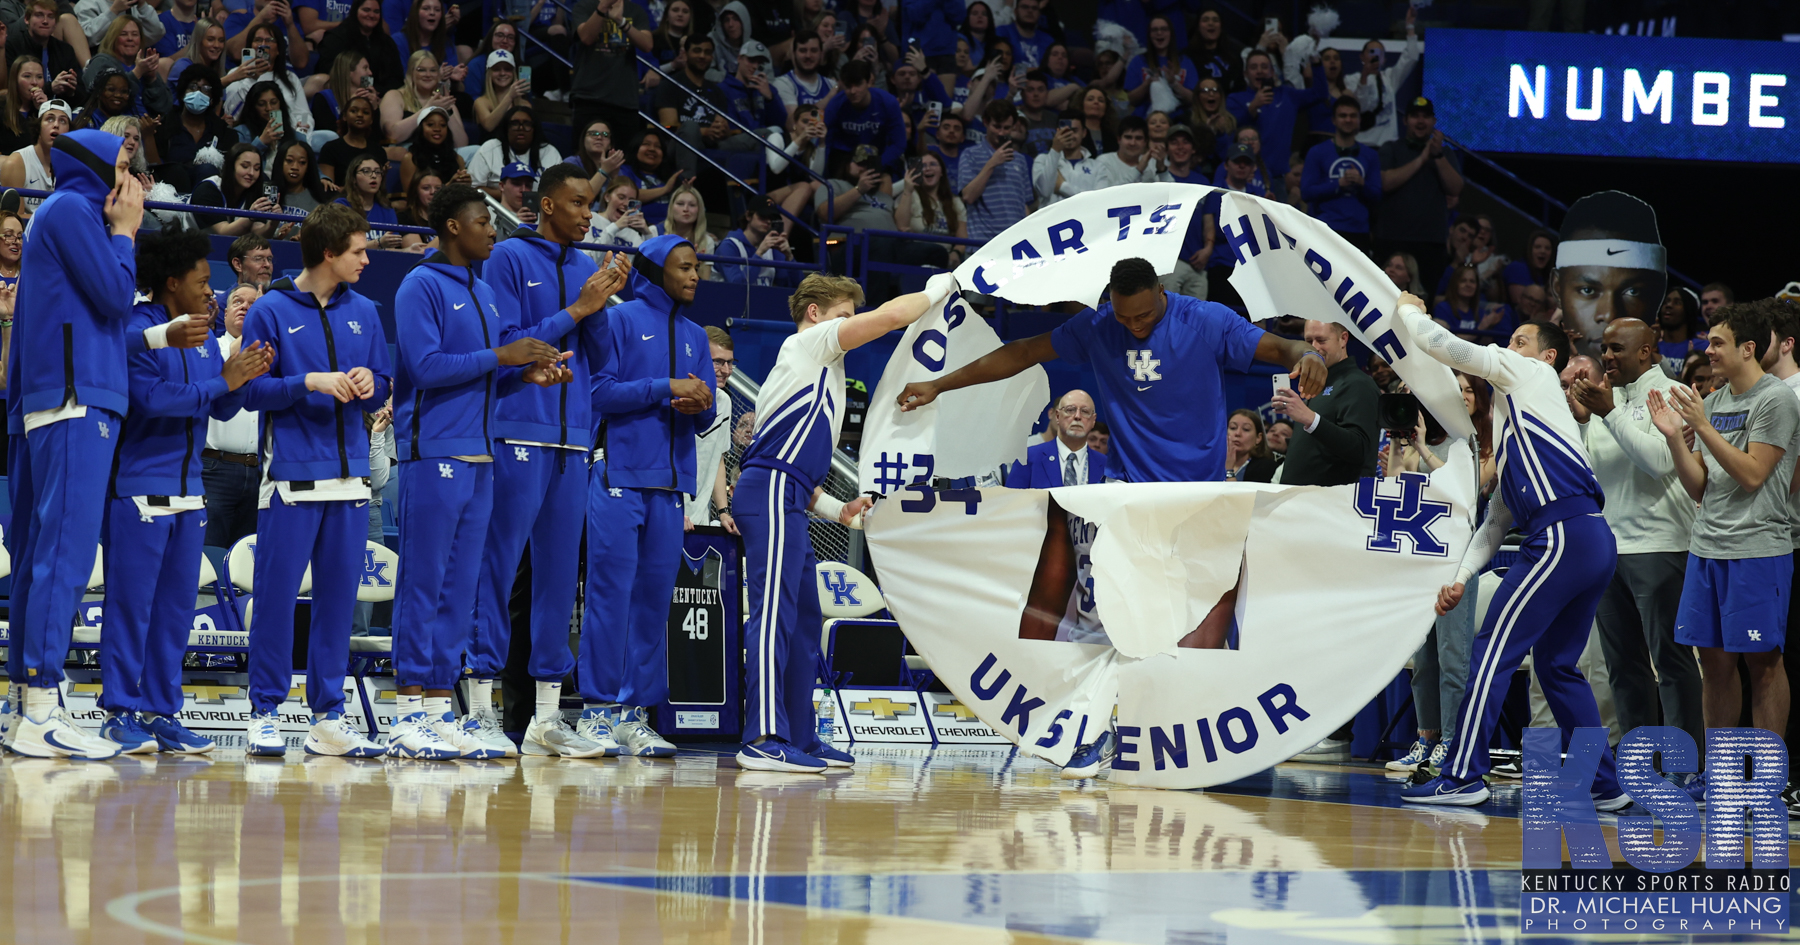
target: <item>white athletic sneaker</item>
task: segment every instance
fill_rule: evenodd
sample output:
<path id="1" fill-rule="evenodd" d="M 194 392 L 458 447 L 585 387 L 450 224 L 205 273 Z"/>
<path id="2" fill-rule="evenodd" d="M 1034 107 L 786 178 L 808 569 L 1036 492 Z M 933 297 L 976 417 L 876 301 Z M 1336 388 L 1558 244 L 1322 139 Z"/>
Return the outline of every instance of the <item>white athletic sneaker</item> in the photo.
<path id="1" fill-rule="evenodd" d="M 582 738 L 602 745 L 606 750 L 606 756 L 614 756 L 620 754 L 620 746 L 615 729 L 619 721 L 617 710 L 600 707 L 591 707 L 583 709 L 573 730 Z"/>
<path id="2" fill-rule="evenodd" d="M 272 712 L 252 712 L 247 725 L 246 734 L 246 754 L 256 756 L 284 756 L 288 746 L 278 728 L 276 715 Z"/>
<path id="3" fill-rule="evenodd" d="M 10 747 L 21 717 L 21 706 L 15 697 L 19 695 L 16 687 L 9 687 L 8 695 L 4 700 L 0 700 L 0 744 Z"/>
<path id="4" fill-rule="evenodd" d="M 484 746 L 501 751 L 500 757 L 516 757 L 519 753 L 519 749 L 506 734 L 494 710 L 490 709 L 483 709 L 471 713 L 469 717 L 478 724 L 478 738 Z"/>
<path id="5" fill-rule="evenodd" d="M 675 746 L 661 737 L 649 724 L 647 710 L 642 707 L 632 707 L 625 711 L 615 729 L 615 738 L 619 745 L 619 754 L 642 757 L 671 757 L 676 754 Z"/>
<path id="6" fill-rule="evenodd" d="M 575 758 L 595 758 L 618 754 L 618 745 L 609 738 L 606 743 L 587 738 L 572 728 L 560 715 L 550 717 L 534 716 L 526 731 L 522 744 L 523 753 L 527 755 Z"/>
<path id="7" fill-rule="evenodd" d="M 330 713 L 321 717 L 316 717 L 304 745 L 306 754 L 343 757 L 381 757 L 386 749 L 369 740 L 365 734 L 337 713 Z"/>
<path id="8" fill-rule="evenodd" d="M 428 719 L 428 724 L 442 740 L 457 750 L 459 757 L 472 760 L 489 760 L 505 757 L 503 750 L 484 743 L 480 736 L 480 723 L 474 718 L 457 719 L 452 713 L 445 713 L 437 719 Z"/>
<path id="9" fill-rule="evenodd" d="M 33 719 L 27 714 L 21 714 L 19 723 L 14 733 L 12 747 L 17 754 L 32 758 L 69 758 L 77 760 L 100 760 L 114 757 L 119 754 L 121 746 L 80 729 L 67 716 L 63 707 L 57 706 L 42 720 Z"/>
<path id="10" fill-rule="evenodd" d="M 415 712 L 402 717 L 395 722 L 388 737 L 386 755 L 392 758 L 415 758 L 431 760 L 449 760 L 460 756 L 460 750 L 447 743 L 427 720 L 423 712 Z"/>

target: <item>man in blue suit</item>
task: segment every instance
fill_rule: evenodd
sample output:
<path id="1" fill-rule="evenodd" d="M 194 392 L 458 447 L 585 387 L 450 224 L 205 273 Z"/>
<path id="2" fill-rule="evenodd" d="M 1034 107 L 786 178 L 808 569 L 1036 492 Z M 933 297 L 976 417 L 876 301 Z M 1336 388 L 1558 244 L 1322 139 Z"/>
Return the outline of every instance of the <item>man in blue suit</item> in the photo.
<path id="1" fill-rule="evenodd" d="M 1043 488 L 1106 482 L 1108 469 L 1107 455 L 1087 448 L 1087 437 L 1097 419 L 1094 402 L 1086 392 L 1076 389 L 1068 392 L 1051 407 L 1050 423 L 1057 436 L 1050 441 L 1032 446 L 1024 463 L 1015 463 L 1008 473 L 1005 484 L 1008 488 Z"/>

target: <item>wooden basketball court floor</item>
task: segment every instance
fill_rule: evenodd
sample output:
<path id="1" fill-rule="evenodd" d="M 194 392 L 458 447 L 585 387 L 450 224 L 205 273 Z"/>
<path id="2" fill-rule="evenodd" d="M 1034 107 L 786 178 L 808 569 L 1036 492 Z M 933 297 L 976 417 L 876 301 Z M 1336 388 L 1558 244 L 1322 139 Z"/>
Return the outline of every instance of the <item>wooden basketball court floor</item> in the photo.
<path id="1" fill-rule="evenodd" d="M 1464 943 L 1515 940 L 1520 833 L 1517 783 L 1500 782 L 1493 802 L 1478 810 L 1403 808 L 1398 777 L 1367 767 L 1290 764 L 1204 793 L 1129 789 L 1104 780 L 1063 782 L 1054 768 L 1003 748 L 862 747 L 854 772 L 824 777 L 741 772 L 724 750 L 685 749 L 677 758 L 443 763 L 303 758 L 247 760 L 237 751 L 206 760 L 162 757 L 86 764 L 7 757 L 0 775 L 0 941 L 36 943 L 716 943 L 1182 943 Z"/>

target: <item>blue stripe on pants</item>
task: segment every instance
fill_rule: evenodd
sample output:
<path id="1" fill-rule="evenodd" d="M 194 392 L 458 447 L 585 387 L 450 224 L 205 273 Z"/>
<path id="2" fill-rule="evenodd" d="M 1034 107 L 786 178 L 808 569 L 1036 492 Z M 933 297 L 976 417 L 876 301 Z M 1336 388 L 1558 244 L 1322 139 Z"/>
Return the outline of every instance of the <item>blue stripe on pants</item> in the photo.
<path id="1" fill-rule="evenodd" d="M 748 560 L 749 612 L 745 629 L 747 708 L 743 739 L 747 743 L 765 735 L 776 736 L 803 750 L 816 746 L 817 736 L 813 691 L 818 672 L 822 619 L 818 599 L 815 558 L 809 534 L 805 509 L 812 495 L 786 472 L 750 466 L 743 471 L 733 496 L 733 515 L 742 535 Z"/>
<path id="2" fill-rule="evenodd" d="M 286 698 L 291 683 L 295 601 L 303 574 L 310 562 L 314 574 L 306 669 L 308 705 L 316 716 L 343 710 L 343 680 L 348 667 L 349 638 L 363 562 L 367 528 L 367 501 L 336 500 L 286 503 L 277 492 L 259 514 L 255 559 L 255 605 L 249 641 L 250 697 L 253 711 L 275 711 Z"/>
<path id="3" fill-rule="evenodd" d="M 487 532 L 487 548 L 481 564 L 476 632 L 468 654 L 471 674 L 479 679 L 499 677 L 507 659 L 512 631 L 509 603 L 518 566 L 528 544 L 532 555 L 529 672 L 534 681 L 560 681 L 574 669 L 575 661 L 567 640 L 575 603 L 588 474 L 586 458 L 581 451 L 496 443 L 494 505 Z"/>
<path id="4" fill-rule="evenodd" d="M 397 686 L 420 686 L 430 690 L 449 690 L 462 674 L 463 658 L 473 626 L 476 588 L 493 499 L 493 464 L 443 458 L 402 461 L 399 473 L 399 570 L 394 625 L 394 662 Z"/>
<path id="5" fill-rule="evenodd" d="M 578 661 L 581 696 L 587 701 L 649 707 L 667 698 L 666 640 L 668 614 L 683 542 L 682 494 L 673 491 L 606 487 L 598 466 L 590 474 L 587 504 L 588 534 L 586 601 Z"/>
<path id="6" fill-rule="evenodd" d="M 4 532 L 5 545 L 11 563 L 12 579 L 8 602 L 9 614 L 13 623 L 21 629 L 30 585 L 29 539 L 33 504 L 28 436 L 21 434 L 10 434 L 8 448 L 8 493 L 12 512 L 10 525 Z M 14 681 L 22 681 L 23 673 L 13 674 Z M 9 664 L 14 658 L 9 650 Z"/>
<path id="7" fill-rule="evenodd" d="M 106 582 L 100 654 L 103 689 L 98 703 L 107 710 L 149 712 L 172 716 L 182 709 L 181 676 L 183 658 L 193 620 L 208 510 L 198 509 L 145 518 L 131 498 L 114 498 L 107 504 Z"/>
<path id="8" fill-rule="evenodd" d="M 1574 727 L 1603 727 L 1592 691 L 1576 665 L 1592 629 L 1599 600 L 1611 580 L 1616 558 L 1613 533 L 1597 512 L 1557 522 L 1532 535 L 1522 544 L 1519 561 L 1508 570 L 1493 598 L 1474 643 L 1466 691 L 1459 714 L 1456 741 L 1446 766 L 1454 777 L 1465 780 L 1483 775 L 1491 768 L 1488 746 L 1514 673 L 1530 651 L 1544 694 L 1560 727 L 1565 748 Z M 1595 790 L 1611 793 L 1619 789 L 1612 756 L 1605 753 L 1596 774 Z"/>
<path id="9" fill-rule="evenodd" d="M 119 418 L 108 411 L 88 406 L 88 415 L 49 424 L 28 432 L 33 498 L 27 554 L 32 592 L 24 610 L 23 626 L 14 645 L 20 650 L 11 669 L 29 685 L 54 688 L 62 679 L 78 603 L 93 570 L 115 447 L 120 430 Z"/>

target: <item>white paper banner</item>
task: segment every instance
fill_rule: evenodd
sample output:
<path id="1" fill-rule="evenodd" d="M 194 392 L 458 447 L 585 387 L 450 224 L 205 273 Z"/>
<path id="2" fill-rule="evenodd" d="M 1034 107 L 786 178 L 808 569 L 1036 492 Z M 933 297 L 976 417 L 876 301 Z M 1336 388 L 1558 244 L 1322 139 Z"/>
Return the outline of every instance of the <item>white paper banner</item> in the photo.
<path id="1" fill-rule="evenodd" d="M 1330 734 L 1392 681 L 1431 628 L 1436 591 L 1453 577 L 1473 530 L 1476 488 L 1472 453 L 1457 449 L 1440 471 L 1328 488 L 1226 483 L 1114 484 L 1039 490 L 973 489 L 936 492 L 917 484 L 880 503 L 868 519 L 867 534 L 890 610 L 933 671 L 976 716 L 1032 754 L 1063 764 L 1077 743 L 1093 741 L 1117 705 L 1121 754 L 1111 777 L 1120 783 L 1190 789 L 1235 780 L 1277 764 Z M 1022 615 L 1038 574 L 1051 499 L 1100 528 L 1092 553 L 1096 604 L 1116 647 L 1018 638 Z M 1174 645 L 1236 585 L 1237 650 L 1198 650 Z"/>
<path id="2" fill-rule="evenodd" d="M 1222 195 L 1218 215 L 1226 233 L 1214 254 L 1234 254 L 1240 262 L 1230 280 L 1256 322 L 1285 315 L 1343 323 L 1357 339 L 1384 358 L 1451 435 L 1465 438 L 1474 432 L 1451 370 L 1423 353 L 1394 312 L 1399 290 L 1372 259 L 1315 219 L 1290 205 L 1220 188 L 1185 184 L 1143 183 L 1094 190 L 1039 210 L 1011 227 L 970 256 L 955 272 L 962 287 L 1026 305 L 1074 301 L 1097 307 L 1115 262 L 1136 256 L 1150 261 L 1161 275 L 1173 272 L 1190 219 L 1210 193 Z"/>
<path id="3" fill-rule="evenodd" d="M 961 286 L 986 295 L 996 295 L 1016 303 L 1042 305 L 1075 300 L 1094 308 L 1107 286 L 1113 264 L 1127 258 L 1144 257 L 1162 273 L 1172 272 L 1191 218 L 1210 188 L 1182 184 L 1140 183 L 1108 187 L 1060 201 L 1025 218 L 985 244 L 960 265 L 955 273 Z"/>
<path id="4" fill-rule="evenodd" d="M 1000 347 L 1001 342 L 990 325 L 963 302 L 959 293 L 953 293 L 908 328 L 873 393 L 865 420 L 859 463 L 860 491 L 887 495 L 912 482 L 985 475 L 1024 458 L 1029 430 L 1049 401 L 1048 377 L 1039 365 L 1002 382 L 949 392 L 922 408 L 902 414 L 896 400 L 906 384 L 941 377 Z"/>

